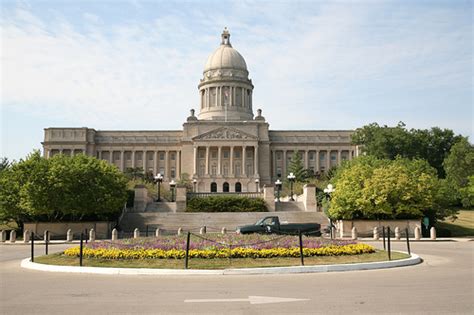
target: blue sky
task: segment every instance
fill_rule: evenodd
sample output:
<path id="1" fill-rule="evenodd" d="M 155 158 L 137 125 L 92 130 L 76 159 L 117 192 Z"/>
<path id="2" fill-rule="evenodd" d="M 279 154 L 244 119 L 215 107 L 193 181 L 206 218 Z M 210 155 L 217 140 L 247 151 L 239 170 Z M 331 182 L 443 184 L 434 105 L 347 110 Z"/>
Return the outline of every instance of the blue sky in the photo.
<path id="1" fill-rule="evenodd" d="M 0 155 L 17 160 L 40 146 L 44 127 L 89 127 L 101 130 L 179 130 L 191 108 L 199 109 L 197 85 L 207 58 L 220 43 L 220 34 L 225 25 L 230 29 L 232 45 L 245 57 L 254 85 L 254 110 L 261 108 L 272 129 L 353 129 L 372 122 L 390 125 L 403 121 L 410 128 L 449 128 L 473 139 L 473 2 L 457 0 L 435 1 L 137 1 L 3 1 L 1 15 L 1 142 Z"/>

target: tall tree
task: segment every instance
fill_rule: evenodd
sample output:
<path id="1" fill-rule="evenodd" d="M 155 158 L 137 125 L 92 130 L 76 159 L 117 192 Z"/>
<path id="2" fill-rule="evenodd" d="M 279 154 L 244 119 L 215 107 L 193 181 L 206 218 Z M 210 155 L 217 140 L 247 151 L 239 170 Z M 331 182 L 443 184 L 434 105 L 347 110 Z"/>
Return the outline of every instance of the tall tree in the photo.
<path id="1" fill-rule="evenodd" d="M 418 158 L 427 160 L 431 166 L 436 169 L 439 177 L 444 178 L 445 174 L 443 166 L 443 161 L 447 156 L 452 146 L 459 141 L 464 138 L 460 135 L 455 135 L 452 130 L 434 127 L 429 130 L 415 129 L 407 130 L 404 123 L 400 122 L 397 126 L 393 127 L 386 126 L 380 126 L 376 123 L 370 124 L 358 129 L 352 136 L 352 140 L 353 144 L 360 145 L 363 152 L 369 155 L 382 159 L 394 159 L 398 156 L 406 158 L 414 159 Z"/>
<path id="2" fill-rule="evenodd" d="M 289 165 L 288 170 L 289 174 L 291 171 L 295 176 L 296 181 L 300 182 L 304 181 L 307 177 L 307 172 L 303 165 L 303 162 L 301 156 L 298 152 L 295 151 L 292 156 Z"/>

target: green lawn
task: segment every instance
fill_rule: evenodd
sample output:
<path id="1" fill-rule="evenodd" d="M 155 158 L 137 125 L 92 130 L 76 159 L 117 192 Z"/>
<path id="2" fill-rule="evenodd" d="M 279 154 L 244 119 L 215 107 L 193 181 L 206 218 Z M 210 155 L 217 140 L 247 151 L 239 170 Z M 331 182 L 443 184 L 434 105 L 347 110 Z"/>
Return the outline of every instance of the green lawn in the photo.
<path id="1" fill-rule="evenodd" d="M 271 267 L 282 266 L 294 266 L 300 264 L 300 258 L 261 258 L 257 259 L 247 258 L 241 258 L 237 259 L 189 259 L 189 269 L 216 269 L 239 268 Z M 143 268 L 183 269 L 185 263 L 184 259 L 161 259 L 111 260 L 88 258 L 84 258 L 83 262 L 83 266 L 100 267 Z M 308 257 L 304 257 L 305 265 L 347 264 L 354 263 L 382 261 L 388 260 L 387 252 L 377 250 L 377 252 L 368 254 L 340 256 Z M 79 266 L 79 258 L 65 256 L 60 253 L 46 256 L 35 257 L 35 262 L 46 264 L 58 265 Z M 396 252 L 392 252 L 392 260 L 408 258 L 407 254 Z"/>
<path id="2" fill-rule="evenodd" d="M 444 221 L 437 223 L 438 235 L 441 236 L 464 237 L 465 236 L 474 236 L 474 208 L 469 210 L 460 210 L 458 216 L 456 220 L 447 219 Z"/>

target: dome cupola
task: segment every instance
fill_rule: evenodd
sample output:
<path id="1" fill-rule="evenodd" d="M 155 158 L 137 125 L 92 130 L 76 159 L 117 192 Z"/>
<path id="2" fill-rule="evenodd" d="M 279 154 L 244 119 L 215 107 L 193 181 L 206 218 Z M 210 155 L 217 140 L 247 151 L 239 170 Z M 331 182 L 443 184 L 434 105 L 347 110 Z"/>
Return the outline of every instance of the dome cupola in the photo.
<path id="1" fill-rule="evenodd" d="M 200 97 L 200 112 L 198 116 L 200 120 L 208 120 L 241 121 L 253 119 L 252 104 L 252 98 L 253 86 L 251 81 L 248 77 L 248 72 L 246 63 L 243 57 L 237 50 L 233 48 L 230 42 L 230 33 L 226 27 L 221 35 L 221 44 L 209 57 L 204 68 L 203 75 L 199 85 Z"/>

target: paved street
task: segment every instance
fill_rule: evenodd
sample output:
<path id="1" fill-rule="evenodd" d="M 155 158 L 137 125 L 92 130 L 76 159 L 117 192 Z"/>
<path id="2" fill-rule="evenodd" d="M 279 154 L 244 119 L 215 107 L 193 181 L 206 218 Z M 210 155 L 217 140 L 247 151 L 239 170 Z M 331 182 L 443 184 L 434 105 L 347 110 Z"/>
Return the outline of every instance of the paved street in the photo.
<path id="1" fill-rule="evenodd" d="M 20 269 L 20 259 L 29 256 L 29 246 L 19 245 L 0 245 L 0 314 L 89 314 L 166 314 L 170 313 L 187 314 L 292 314 L 300 313 L 313 314 L 359 313 L 364 314 L 386 313 L 435 314 L 474 314 L 474 271 L 473 266 L 474 242 L 412 242 L 412 250 L 425 260 L 422 264 L 409 267 L 381 270 L 313 274 L 253 276 L 192 276 L 188 277 L 164 276 L 121 276 L 52 273 Z M 270 297 L 304 299 L 298 302 L 276 301 L 263 305 L 261 296 Z M 53 245 L 50 252 L 63 250 L 68 245 Z M 394 249 L 405 250 L 405 243 L 394 243 Z M 38 255 L 43 252 L 38 248 Z"/>

